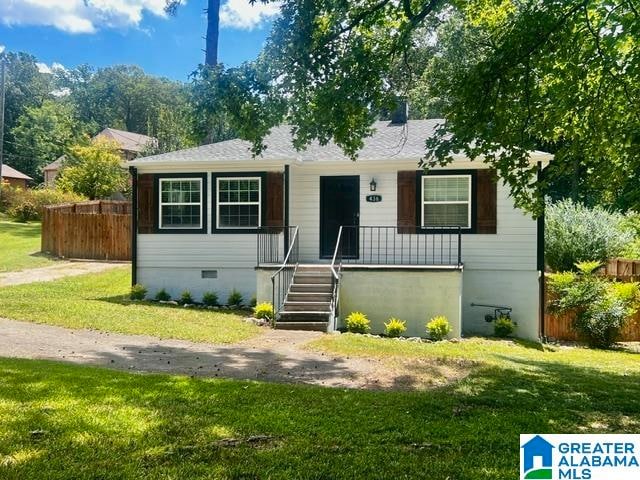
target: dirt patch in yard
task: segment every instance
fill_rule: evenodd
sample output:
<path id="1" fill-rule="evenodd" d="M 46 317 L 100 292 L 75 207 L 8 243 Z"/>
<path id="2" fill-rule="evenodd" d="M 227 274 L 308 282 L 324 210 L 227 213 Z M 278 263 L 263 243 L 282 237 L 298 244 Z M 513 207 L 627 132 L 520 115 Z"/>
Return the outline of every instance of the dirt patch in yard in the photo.
<path id="1" fill-rule="evenodd" d="M 443 386 L 465 377 L 470 369 L 468 365 L 419 359 L 386 359 L 360 358 L 310 351 L 304 345 L 325 334 L 314 332 L 282 331 L 265 328 L 263 334 L 234 345 L 216 345 L 174 340 L 166 340 L 145 336 L 115 334 L 89 330 L 73 330 L 52 326 L 0 319 L 0 356 L 64 361 L 136 372 L 151 372 L 189 375 L 195 377 L 228 378 L 315 385 L 331 387 L 385 390 L 419 390 Z"/>

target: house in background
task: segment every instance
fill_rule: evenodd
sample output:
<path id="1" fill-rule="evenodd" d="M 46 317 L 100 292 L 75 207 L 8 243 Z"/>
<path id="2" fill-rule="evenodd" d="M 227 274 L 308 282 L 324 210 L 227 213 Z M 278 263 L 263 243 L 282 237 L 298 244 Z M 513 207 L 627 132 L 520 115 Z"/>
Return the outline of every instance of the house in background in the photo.
<path id="1" fill-rule="evenodd" d="M 5 182 L 14 187 L 27 188 L 29 182 L 33 180 L 32 178 L 5 164 L 3 164 L 0 173 L 0 181 Z"/>
<path id="2" fill-rule="evenodd" d="M 120 146 L 120 153 L 124 162 L 132 160 L 141 155 L 149 146 L 153 146 L 158 141 L 153 137 L 144 135 L 110 128 L 106 128 L 92 138 L 102 138 L 114 141 Z M 56 178 L 65 158 L 66 157 L 62 156 L 43 168 L 45 185 L 54 187 Z"/>
<path id="3" fill-rule="evenodd" d="M 251 297 L 275 303 L 278 328 L 330 330 L 341 327 L 350 311 L 363 311 L 370 317 L 373 332 L 384 332 L 384 322 L 393 316 L 407 321 L 407 335 L 425 336 L 425 322 L 435 315 L 446 315 L 453 327 L 452 335 L 493 332 L 484 315 L 494 313 L 494 305 L 511 307 L 521 337 L 538 339 L 541 314 L 542 224 L 515 207 L 507 186 L 497 181 L 486 164 L 458 155 L 448 167 L 432 169 L 427 173 L 418 168 L 426 140 L 442 120 L 407 120 L 404 114 L 389 122 L 376 122 L 374 135 L 366 139 L 357 161 L 347 158 L 337 146 L 313 144 L 300 153 L 293 147 L 290 126 L 275 127 L 265 140 L 267 147 L 262 156 L 253 159 L 249 143 L 238 139 L 129 161 L 134 182 L 133 281 L 145 285 L 152 294 L 163 287 L 175 298 L 186 288 L 198 299 L 207 291 L 216 291 L 223 303 L 233 289 L 240 291 L 247 303 Z M 545 152 L 530 152 L 530 161 L 542 170 L 553 157 Z"/>

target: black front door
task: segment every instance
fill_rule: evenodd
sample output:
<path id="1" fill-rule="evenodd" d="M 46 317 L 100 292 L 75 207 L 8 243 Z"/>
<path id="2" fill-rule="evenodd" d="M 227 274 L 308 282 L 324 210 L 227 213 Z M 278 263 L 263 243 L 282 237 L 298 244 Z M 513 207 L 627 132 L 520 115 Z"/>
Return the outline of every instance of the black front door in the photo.
<path id="1" fill-rule="evenodd" d="M 331 258 L 334 253 L 336 241 L 340 226 L 359 226 L 359 176 L 322 176 L 320 180 L 320 254 L 322 258 Z M 343 230 L 342 246 L 342 255 L 346 258 L 358 258 L 358 228 Z"/>

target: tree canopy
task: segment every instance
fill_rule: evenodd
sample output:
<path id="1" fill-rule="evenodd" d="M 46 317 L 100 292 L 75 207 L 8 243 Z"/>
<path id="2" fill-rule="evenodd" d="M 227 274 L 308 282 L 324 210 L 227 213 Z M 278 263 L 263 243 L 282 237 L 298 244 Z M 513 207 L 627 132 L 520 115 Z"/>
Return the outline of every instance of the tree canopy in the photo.
<path id="1" fill-rule="evenodd" d="M 397 95 L 422 100 L 423 107 L 446 117 L 436 137 L 427 142 L 424 161 L 426 166 L 445 165 L 457 151 L 487 163 L 509 184 L 517 204 L 537 214 L 543 205 L 542 197 L 557 178 L 572 178 L 584 187 L 581 191 L 598 190 L 599 201 L 623 208 L 640 206 L 640 138 L 640 28 L 638 0 L 574 0 L 525 1 L 509 0 L 473 0 L 468 2 L 429 0 L 363 0 L 352 2 L 337 0 L 285 0 L 262 58 L 251 67 L 270 76 L 268 95 L 254 88 L 246 98 L 233 114 L 262 119 L 245 123 L 253 132 L 239 132 L 254 143 L 259 153 L 264 130 L 283 121 L 293 124 L 296 146 L 302 148 L 314 139 L 324 143 L 332 139 L 354 159 L 379 112 L 390 108 Z M 536 167 L 528 161 L 528 150 L 547 149 L 557 156 L 544 182 L 535 185 Z M 426 47 L 435 46 L 422 73 L 422 83 L 396 81 L 411 74 L 417 52 Z M 286 99 L 289 108 L 283 110 L 275 99 Z"/>

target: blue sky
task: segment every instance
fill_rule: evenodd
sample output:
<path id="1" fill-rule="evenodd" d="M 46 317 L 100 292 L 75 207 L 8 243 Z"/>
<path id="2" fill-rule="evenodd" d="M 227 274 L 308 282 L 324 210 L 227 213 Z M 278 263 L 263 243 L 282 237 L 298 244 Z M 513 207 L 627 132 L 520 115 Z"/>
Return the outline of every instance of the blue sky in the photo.
<path id="1" fill-rule="evenodd" d="M 90 0 L 86 3 L 82 0 L 0 0 L 0 45 L 11 51 L 23 51 L 31 53 L 48 66 L 57 63 L 69 68 L 85 63 L 96 66 L 119 64 L 137 64 L 149 73 L 184 81 L 204 58 L 204 39 L 206 20 L 203 10 L 207 0 L 189 0 L 179 9 L 177 17 L 166 17 L 163 12 L 164 0 Z M 223 0 L 219 54 L 220 62 L 233 66 L 256 57 L 269 33 L 271 22 L 277 12 L 277 5 L 250 6 L 247 0 Z"/>

